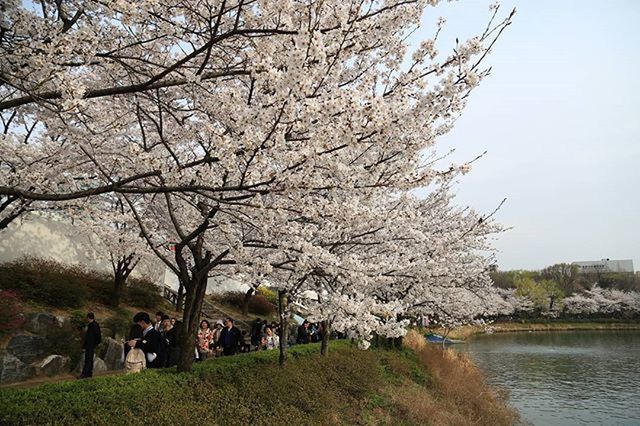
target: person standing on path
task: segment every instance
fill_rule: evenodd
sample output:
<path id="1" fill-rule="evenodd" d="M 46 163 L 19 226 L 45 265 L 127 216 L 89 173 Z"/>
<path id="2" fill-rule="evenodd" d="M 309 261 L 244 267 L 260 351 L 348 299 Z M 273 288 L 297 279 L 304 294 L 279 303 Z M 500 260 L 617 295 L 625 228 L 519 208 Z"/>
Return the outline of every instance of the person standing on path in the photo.
<path id="1" fill-rule="evenodd" d="M 227 356 L 236 354 L 242 341 L 242 337 L 239 329 L 235 327 L 231 318 L 227 318 L 225 322 L 225 326 L 221 333 L 220 340 L 220 344 L 223 350 L 223 354 Z"/>
<path id="2" fill-rule="evenodd" d="M 161 337 L 160 333 L 156 330 L 152 324 L 148 313 L 144 312 L 139 312 L 133 317 L 133 322 L 139 325 L 142 329 L 143 336 L 141 340 L 129 340 L 128 345 L 132 348 L 140 348 L 145 354 L 147 362 L 147 368 L 161 368 Z"/>
<path id="3" fill-rule="evenodd" d="M 87 323 L 87 328 L 83 340 L 83 347 L 85 356 L 83 369 L 79 378 L 82 379 L 92 377 L 93 373 L 94 355 L 96 346 L 101 342 L 101 331 L 99 326 L 95 319 L 94 313 L 90 312 L 86 316 L 85 320 Z"/>

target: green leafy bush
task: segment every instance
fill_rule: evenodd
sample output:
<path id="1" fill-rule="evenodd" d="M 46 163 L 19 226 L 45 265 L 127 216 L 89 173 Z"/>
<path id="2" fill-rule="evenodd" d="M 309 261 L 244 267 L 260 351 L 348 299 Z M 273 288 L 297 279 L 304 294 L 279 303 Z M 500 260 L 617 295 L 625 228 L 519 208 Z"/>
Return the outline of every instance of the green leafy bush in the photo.
<path id="1" fill-rule="evenodd" d="M 264 286 L 260 286 L 257 291 L 257 294 L 263 296 L 271 303 L 276 306 L 277 306 L 278 302 L 278 298 L 277 291 L 273 290 L 270 288 Z"/>
<path id="2" fill-rule="evenodd" d="M 115 335 L 123 336 L 127 335 L 132 324 L 132 318 L 131 314 L 127 311 L 123 309 L 117 309 L 114 315 L 108 318 L 104 321 L 102 325 L 107 328 L 113 331 Z"/>
<path id="3" fill-rule="evenodd" d="M 161 306 L 164 300 L 160 292 L 160 288 L 149 280 L 139 279 L 132 279 L 126 290 L 125 297 L 128 303 L 134 306 L 146 309 L 155 309 Z"/>
<path id="4" fill-rule="evenodd" d="M 82 345 L 83 329 L 79 328 L 77 324 L 70 321 L 64 323 L 62 327 L 52 327 L 47 336 L 47 345 L 46 352 L 48 353 L 69 356 L 71 359 L 71 367 L 73 367 L 79 362 L 82 352 Z"/>

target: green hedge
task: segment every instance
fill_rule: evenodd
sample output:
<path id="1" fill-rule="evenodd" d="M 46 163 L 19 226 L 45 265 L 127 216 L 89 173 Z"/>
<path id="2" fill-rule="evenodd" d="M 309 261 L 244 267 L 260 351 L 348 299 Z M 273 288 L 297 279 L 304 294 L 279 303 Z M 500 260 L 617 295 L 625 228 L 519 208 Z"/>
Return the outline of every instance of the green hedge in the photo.
<path id="1" fill-rule="evenodd" d="M 265 351 L 209 360 L 195 365 L 192 373 L 177 373 L 173 370 L 148 370 L 140 374 L 104 376 L 84 381 L 70 381 L 44 385 L 29 389 L 0 388 L 0 424 L 93 424 L 97 425 L 162 424 L 272 424 L 290 424 L 349 423 L 356 421 L 354 407 L 381 385 L 384 379 L 383 369 L 379 368 L 377 351 L 360 351 L 351 347 L 347 341 L 332 342 L 329 357 L 320 357 L 318 344 L 299 346 L 290 349 L 290 360 L 285 370 L 277 366 L 278 351 Z"/>
<path id="2" fill-rule="evenodd" d="M 82 267 L 62 264 L 54 261 L 35 258 L 23 258 L 12 262 L 0 265 L 0 289 L 7 289 L 15 291 L 22 299 L 57 308 L 80 308 L 89 303 L 99 303 L 105 305 L 113 304 L 114 284 L 113 277 L 109 274 L 88 270 Z M 164 300 L 160 292 L 160 288 L 148 280 L 140 279 L 129 279 L 128 286 L 124 290 L 124 300 L 131 305 L 145 309 L 154 310 L 164 305 Z"/>
<path id="3" fill-rule="evenodd" d="M 15 290 L 26 300 L 33 301 L 60 308 L 77 308 L 82 306 L 88 295 L 88 288 L 84 283 L 88 277 L 86 272 L 77 267 L 67 267 L 55 262 L 39 259 L 26 258 L 7 264 L 0 265 L 0 288 Z"/>

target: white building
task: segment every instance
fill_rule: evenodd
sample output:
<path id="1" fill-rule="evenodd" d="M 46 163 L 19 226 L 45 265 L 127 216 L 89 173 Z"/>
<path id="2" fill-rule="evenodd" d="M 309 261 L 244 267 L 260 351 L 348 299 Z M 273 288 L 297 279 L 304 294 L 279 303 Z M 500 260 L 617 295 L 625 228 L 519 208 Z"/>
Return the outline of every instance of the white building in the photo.
<path id="1" fill-rule="evenodd" d="M 572 265 L 576 265 L 578 268 L 578 272 L 583 273 L 634 273 L 633 262 L 631 259 L 617 260 L 612 260 L 607 258 L 599 261 L 583 261 L 573 262 Z"/>

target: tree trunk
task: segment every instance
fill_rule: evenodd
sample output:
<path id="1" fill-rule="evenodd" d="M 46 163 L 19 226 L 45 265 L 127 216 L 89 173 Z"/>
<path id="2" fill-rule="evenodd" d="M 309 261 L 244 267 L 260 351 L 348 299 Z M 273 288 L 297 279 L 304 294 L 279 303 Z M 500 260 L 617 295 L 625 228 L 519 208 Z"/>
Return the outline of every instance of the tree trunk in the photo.
<path id="1" fill-rule="evenodd" d="M 180 346 L 181 352 L 177 367 L 178 372 L 185 372 L 191 370 L 195 355 L 195 348 L 196 334 L 200 319 L 200 315 L 207 284 L 207 276 L 201 279 L 192 278 L 192 283 L 183 287 L 187 290 L 184 295 L 185 302 L 183 314 L 183 321 L 180 339 Z"/>
<path id="2" fill-rule="evenodd" d="M 278 308 L 280 319 L 280 325 L 281 333 L 279 341 L 279 364 L 282 368 L 285 366 L 287 358 L 288 325 L 288 316 L 286 312 L 287 305 L 286 296 L 286 291 L 278 290 Z"/>
<path id="3" fill-rule="evenodd" d="M 329 340 L 331 331 L 330 328 L 330 321 L 326 320 L 322 322 L 323 330 L 324 332 L 322 336 L 321 347 L 321 355 L 325 355 L 324 356 L 328 355 L 329 345 Z"/>
<path id="4" fill-rule="evenodd" d="M 246 316 L 248 315 L 249 303 L 251 299 L 251 298 L 256 290 L 252 286 L 245 294 L 243 301 L 242 308 L 242 313 L 245 317 Z"/>
<path id="5" fill-rule="evenodd" d="M 118 307 L 120 303 L 125 285 L 126 279 L 124 276 L 124 271 L 120 270 L 117 270 L 114 277 L 114 285 L 113 298 L 112 303 L 114 307 Z"/>
<path id="6" fill-rule="evenodd" d="M 180 283 L 179 281 L 178 295 L 177 296 L 175 308 L 178 312 L 181 310 L 184 304 L 185 295 L 184 292 L 184 286 L 181 281 Z"/>

